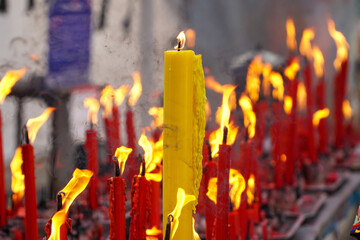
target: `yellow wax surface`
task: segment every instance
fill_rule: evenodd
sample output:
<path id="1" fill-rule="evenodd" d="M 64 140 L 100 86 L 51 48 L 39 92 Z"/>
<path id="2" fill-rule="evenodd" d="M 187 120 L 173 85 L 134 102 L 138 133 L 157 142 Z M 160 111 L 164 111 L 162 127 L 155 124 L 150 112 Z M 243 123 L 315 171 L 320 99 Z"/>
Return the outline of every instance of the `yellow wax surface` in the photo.
<path id="1" fill-rule="evenodd" d="M 202 171 L 202 149 L 205 132 L 205 104 L 206 100 L 204 76 L 202 66 L 201 55 L 196 55 L 193 51 L 188 50 L 184 51 L 165 51 L 164 80 L 164 144 L 163 177 L 163 228 L 165 233 L 168 214 L 173 211 L 177 200 L 177 192 L 179 187 L 183 188 L 186 194 L 193 194 L 197 200 Z M 184 240 L 193 239 L 192 220 L 192 213 L 197 203 L 188 203 L 183 209 L 179 221 L 179 226 L 173 239 Z"/>

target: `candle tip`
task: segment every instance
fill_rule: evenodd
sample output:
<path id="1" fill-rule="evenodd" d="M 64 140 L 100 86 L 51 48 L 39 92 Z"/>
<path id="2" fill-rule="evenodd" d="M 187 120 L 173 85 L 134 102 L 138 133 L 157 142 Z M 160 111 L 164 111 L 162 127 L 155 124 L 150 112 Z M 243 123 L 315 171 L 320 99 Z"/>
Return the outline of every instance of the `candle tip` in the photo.
<path id="1" fill-rule="evenodd" d="M 115 156 L 113 156 L 114 165 L 115 169 L 115 176 L 118 177 L 120 176 L 120 170 L 118 158 Z"/>
<path id="2" fill-rule="evenodd" d="M 225 146 L 227 142 L 228 128 L 226 126 L 224 126 L 223 131 L 223 143 Z"/>
<path id="3" fill-rule="evenodd" d="M 139 156 L 141 159 L 141 176 L 144 177 L 145 175 L 145 171 L 146 173 L 145 169 L 146 171 L 145 166 L 145 162 L 144 158 L 140 155 Z"/>
<path id="4" fill-rule="evenodd" d="M 30 143 L 28 130 L 26 125 L 24 125 L 23 130 L 24 137 L 25 143 L 25 144 L 29 144 Z"/>
<path id="5" fill-rule="evenodd" d="M 57 211 L 60 211 L 62 208 L 62 197 L 66 195 L 65 192 L 61 191 L 57 194 Z"/>

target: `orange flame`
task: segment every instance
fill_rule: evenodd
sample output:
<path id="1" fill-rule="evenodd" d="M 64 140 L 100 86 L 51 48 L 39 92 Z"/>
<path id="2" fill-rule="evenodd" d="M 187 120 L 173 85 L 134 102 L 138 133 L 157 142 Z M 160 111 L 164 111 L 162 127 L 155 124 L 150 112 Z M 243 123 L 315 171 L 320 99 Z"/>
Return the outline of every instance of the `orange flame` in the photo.
<path id="1" fill-rule="evenodd" d="M 186 41 L 186 36 L 184 32 L 185 31 L 181 31 L 178 35 L 177 37 L 178 43 L 175 47 L 174 45 L 174 49 L 179 50 L 184 48 Z"/>
<path id="2" fill-rule="evenodd" d="M 85 170 L 75 169 L 72 179 L 69 182 L 61 192 L 65 193 L 65 195 L 62 199 L 62 209 L 55 213 L 52 218 L 51 233 L 49 240 L 61 239 L 60 230 L 61 226 L 65 223 L 67 214 L 70 206 L 77 196 L 85 189 L 91 178 L 93 174 L 93 172 L 89 170 Z"/>
<path id="3" fill-rule="evenodd" d="M 125 97 L 128 92 L 130 88 L 130 86 L 128 85 L 123 85 L 118 88 L 114 90 L 113 89 L 114 98 L 116 106 L 120 106 L 123 102 L 125 98 Z"/>
<path id="4" fill-rule="evenodd" d="M 250 174 L 250 178 L 249 176 L 247 187 L 248 185 L 247 192 L 247 201 L 250 206 L 254 201 L 255 199 L 255 178 L 253 174 Z"/>
<path id="5" fill-rule="evenodd" d="M 107 118 L 111 116 L 112 116 L 113 101 L 114 91 L 113 87 L 111 85 L 107 85 L 102 91 L 101 93 L 100 102 L 104 109 L 103 116 L 103 117 Z"/>
<path id="6" fill-rule="evenodd" d="M 139 72 L 134 72 L 132 75 L 134 83 L 133 86 L 130 91 L 130 96 L 128 100 L 128 102 L 130 106 L 134 106 L 137 102 L 141 95 L 142 91 L 142 89 L 141 76 Z"/>
<path id="7" fill-rule="evenodd" d="M 299 82 L 297 92 L 297 102 L 298 110 L 300 111 L 304 111 L 306 108 L 307 103 L 306 101 L 307 95 L 306 88 L 303 82 Z"/>
<path id="8" fill-rule="evenodd" d="M 221 129 L 222 128 L 220 128 L 210 133 L 212 134 L 209 135 L 209 142 L 211 146 L 212 152 L 211 154 L 213 158 L 217 156 L 219 149 L 219 144 L 221 144 L 223 135 Z M 238 130 L 238 126 L 235 126 L 233 122 L 230 122 L 228 129 L 228 133 L 227 142 L 228 145 L 232 145 L 235 142 Z"/>
<path id="9" fill-rule="evenodd" d="M 193 49 L 195 47 L 196 33 L 193 29 L 187 29 L 185 33 L 187 41 L 187 47 L 191 49 Z"/>
<path id="10" fill-rule="evenodd" d="M 163 116 L 164 118 L 163 111 L 163 107 L 154 107 L 156 106 L 152 107 L 148 110 L 148 114 L 154 118 L 154 119 L 151 124 L 151 126 L 153 129 L 160 128 L 163 126 Z"/>
<path id="11" fill-rule="evenodd" d="M 319 79 L 323 77 L 323 73 L 324 59 L 323 55 L 319 47 L 315 45 L 312 50 L 312 51 L 314 62 L 313 62 L 316 75 Z"/>
<path id="12" fill-rule="evenodd" d="M 217 204 L 217 177 L 213 177 L 215 178 L 211 178 L 208 183 L 208 190 L 206 194 L 207 197 L 208 195 L 208 198 L 216 204 Z"/>
<path id="13" fill-rule="evenodd" d="M 290 65 L 287 66 L 284 72 L 284 75 L 291 81 L 293 81 L 295 79 L 298 72 L 300 68 L 299 60 L 296 58 L 291 61 Z"/>
<path id="14" fill-rule="evenodd" d="M 272 65 L 269 63 L 265 63 L 263 66 L 263 72 L 262 70 L 263 80 L 262 82 L 263 92 L 266 97 L 269 97 L 270 93 L 270 74 L 272 71 Z"/>
<path id="15" fill-rule="evenodd" d="M 125 169 L 125 165 L 128 158 L 128 157 L 133 150 L 131 148 L 127 148 L 127 147 L 122 146 L 118 148 L 117 148 L 115 152 L 115 156 L 118 160 L 119 168 L 121 172 L 122 175 Z"/>
<path id="16" fill-rule="evenodd" d="M 8 71 L 2 79 L 1 78 L 0 85 L 0 104 L 2 104 L 8 94 L 10 94 L 12 88 L 16 83 L 18 81 L 25 75 L 26 71 L 25 67 L 21 69 Z"/>
<path id="17" fill-rule="evenodd" d="M 49 108 L 45 109 L 43 113 L 39 116 L 28 120 L 26 126 L 28 131 L 30 143 L 34 143 L 37 133 L 40 128 L 50 116 L 51 114 L 55 109 L 54 107 L 47 107 Z"/>
<path id="18" fill-rule="evenodd" d="M 146 240 L 158 240 L 158 236 L 162 234 L 162 230 L 159 229 L 155 226 L 154 226 L 150 229 L 146 229 Z"/>
<path id="19" fill-rule="evenodd" d="M 96 125 L 98 121 L 97 114 L 99 110 L 100 106 L 99 101 L 95 98 L 85 98 L 84 101 L 84 107 L 89 108 L 88 113 L 88 120 L 92 123 Z"/>
<path id="20" fill-rule="evenodd" d="M 313 115 L 313 120 L 312 118 L 313 124 L 314 127 L 318 127 L 320 120 L 329 116 L 330 112 L 331 111 L 327 108 L 323 108 L 325 109 L 317 110 Z"/>
<path id="21" fill-rule="evenodd" d="M 336 30 L 334 21 L 332 19 L 328 19 L 328 30 L 331 36 L 334 40 L 337 47 L 337 56 L 333 63 L 336 70 L 339 71 L 343 62 L 348 59 L 348 53 L 349 45 L 344 35 L 340 32 Z"/>
<path id="22" fill-rule="evenodd" d="M 295 26 L 292 18 L 288 18 L 286 21 L 286 25 L 287 39 L 287 46 L 290 51 L 296 51 L 297 47 L 296 34 Z"/>
<path id="23" fill-rule="evenodd" d="M 219 83 L 216 81 L 214 77 L 210 75 L 211 76 L 206 76 L 205 81 L 205 83 L 206 87 L 218 93 L 222 93 L 223 91 L 223 86 Z"/>
<path id="24" fill-rule="evenodd" d="M 231 201 L 233 205 L 234 210 L 235 210 L 239 209 L 241 201 L 241 196 L 244 191 L 246 187 L 246 182 L 244 178 L 240 172 L 234 169 L 230 169 L 229 175 L 229 179 L 230 193 L 229 191 Z"/>
<path id="25" fill-rule="evenodd" d="M 310 42 L 315 36 L 314 30 L 310 28 L 305 28 L 307 29 L 304 29 L 299 49 L 301 54 L 304 56 L 309 60 L 313 59 L 312 58 L 312 51 L 311 42 Z"/>
<path id="26" fill-rule="evenodd" d="M 211 108 L 208 100 L 207 99 L 205 106 L 205 117 L 207 122 L 210 121 L 211 117 Z"/>
<path id="27" fill-rule="evenodd" d="M 344 117 L 346 120 L 350 120 L 352 117 L 352 109 L 351 105 L 349 101 L 345 99 L 343 102 L 342 108 Z"/>
<path id="28" fill-rule="evenodd" d="M 171 228 L 171 238 L 169 239 L 173 239 L 178 227 L 179 223 L 179 218 L 181 214 L 182 208 L 189 203 L 196 200 L 195 196 L 194 195 L 186 194 L 185 193 L 184 189 L 180 188 L 178 188 L 177 196 L 177 200 L 176 205 L 174 209 L 170 214 L 173 216 L 173 220 Z"/>
<path id="29" fill-rule="evenodd" d="M 11 187 L 13 194 L 12 198 L 13 198 L 14 203 L 19 203 L 24 195 L 25 186 L 24 183 L 24 176 L 22 170 L 23 159 L 22 158 L 22 152 L 21 147 L 18 147 L 15 152 L 14 156 L 10 165 L 11 170 L 12 174 Z"/>
<path id="30" fill-rule="evenodd" d="M 262 72 L 263 65 L 262 63 L 262 59 L 260 55 L 259 55 L 255 57 L 249 65 L 247 74 L 246 83 L 246 91 L 253 102 L 257 102 L 258 98 L 259 98 L 260 84 L 260 76 Z"/>
<path id="31" fill-rule="evenodd" d="M 270 77 L 270 81 L 273 87 L 272 95 L 274 99 L 278 99 L 280 101 L 284 100 L 283 99 L 284 94 L 284 90 L 283 79 L 280 73 L 276 72 L 271 72 Z"/>
<path id="32" fill-rule="evenodd" d="M 283 104 L 284 110 L 284 111 L 288 116 L 291 112 L 293 103 L 291 96 L 285 96 L 284 101 L 284 106 Z"/>
<path id="33" fill-rule="evenodd" d="M 281 154 L 280 159 L 282 162 L 286 162 L 287 158 L 286 154 Z"/>
<path id="34" fill-rule="evenodd" d="M 198 234 L 195 229 L 195 220 L 193 216 L 192 220 L 193 234 L 193 240 L 201 240 Z"/>
<path id="35" fill-rule="evenodd" d="M 252 103 L 249 97 L 248 97 L 244 94 L 243 93 L 239 100 L 239 104 L 242 109 L 244 117 L 244 125 L 248 130 L 248 132 L 249 138 L 253 138 L 255 136 L 256 116 L 254 112 L 252 107 Z"/>
<path id="36" fill-rule="evenodd" d="M 233 85 L 228 84 L 223 86 L 223 90 L 222 107 L 222 113 L 221 122 L 221 126 L 222 132 L 224 127 L 225 127 L 229 128 L 229 124 L 231 108 L 230 107 L 229 100 L 231 95 L 234 91 L 236 87 L 237 86 Z M 223 132 L 222 133 L 223 135 Z"/>

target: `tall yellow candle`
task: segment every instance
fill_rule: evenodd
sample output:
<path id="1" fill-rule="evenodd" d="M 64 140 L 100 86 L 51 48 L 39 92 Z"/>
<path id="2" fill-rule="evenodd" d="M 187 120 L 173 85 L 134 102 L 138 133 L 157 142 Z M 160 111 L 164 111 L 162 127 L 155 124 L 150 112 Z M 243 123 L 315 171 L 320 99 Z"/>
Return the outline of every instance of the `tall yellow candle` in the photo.
<path id="1" fill-rule="evenodd" d="M 183 188 L 187 194 L 195 195 L 197 200 L 202 171 L 202 149 L 205 132 L 205 105 L 206 101 L 204 76 L 201 55 L 195 55 L 193 50 L 180 51 L 181 45 L 179 39 L 179 51 L 165 51 L 164 78 L 164 140 L 163 173 L 163 228 L 165 233 L 168 214 L 172 212 L 176 204 L 178 188 Z M 192 214 L 198 201 L 193 202 L 195 203 L 188 204 L 183 208 L 180 216 L 178 228 L 173 239 L 176 240 L 193 239 L 192 220 Z"/>

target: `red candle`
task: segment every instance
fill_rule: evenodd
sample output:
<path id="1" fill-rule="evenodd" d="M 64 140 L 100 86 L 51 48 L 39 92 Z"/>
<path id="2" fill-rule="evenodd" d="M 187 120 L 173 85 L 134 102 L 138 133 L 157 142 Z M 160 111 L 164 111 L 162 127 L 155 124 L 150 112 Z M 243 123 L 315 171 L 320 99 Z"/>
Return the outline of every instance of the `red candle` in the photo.
<path id="1" fill-rule="evenodd" d="M 126 240 L 126 231 L 125 210 L 126 212 L 125 205 L 126 198 L 125 193 L 126 185 L 124 179 L 120 177 L 112 177 L 108 179 L 108 183 L 110 188 L 109 197 L 109 205 L 110 227 L 110 240 Z"/>
<path id="2" fill-rule="evenodd" d="M 274 157 L 272 157 L 275 162 L 274 177 L 275 183 L 275 187 L 278 188 L 282 188 L 283 186 L 283 173 L 281 157 L 281 147 L 280 149 L 281 141 L 281 120 L 282 118 L 281 113 L 282 113 L 281 109 L 282 107 L 279 102 L 277 102 L 273 104 L 273 112 L 274 116 L 272 125 L 271 130 L 271 137 L 273 150 L 272 155 Z"/>
<path id="3" fill-rule="evenodd" d="M 248 218 L 247 205 L 246 194 L 243 194 L 242 197 L 241 204 L 238 210 L 240 219 L 240 234 L 241 238 L 239 239 L 247 239 L 248 222 Z"/>
<path id="4" fill-rule="evenodd" d="M 260 155 L 263 153 L 263 149 L 262 148 L 266 133 L 266 113 L 268 105 L 267 101 L 263 101 L 256 103 L 254 109 L 255 107 L 255 113 L 257 117 L 256 128 L 256 134 L 255 134 L 257 149 Z"/>
<path id="5" fill-rule="evenodd" d="M 155 228 L 160 229 L 161 229 L 161 200 L 160 202 L 161 196 L 161 182 L 158 182 L 150 180 L 149 182 L 151 190 L 151 196 L 150 194 L 151 201 L 149 217 L 149 228 L 157 227 Z"/>
<path id="6" fill-rule="evenodd" d="M 112 163 L 112 158 L 115 151 L 118 146 L 119 146 L 117 141 L 116 140 L 115 135 L 116 129 L 114 121 L 114 117 L 105 117 L 104 120 L 105 129 L 107 146 L 108 163 Z"/>
<path id="7" fill-rule="evenodd" d="M 117 106 L 113 106 L 112 112 L 113 116 L 114 134 L 114 145 L 117 147 L 121 145 L 120 125 L 120 121 L 118 108 Z M 116 151 L 116 148 L 115 149 Z"/>
<path id="8" fill-rule="evenodd" d="M 3 154 L 2 135 L 2 119 L 1 110 L 0 112 L 0 176 L 1 174 L 0 179 L 0 228 L 6 225 L 6 198 L 5 179 L 5 174 L 4 165 Z"/>
<path id="9" fill-rule="evenodd" d="M 342 64 L 340 69 L 335 76 L 334 98 L 335 102 L 335 107 L 334 111 L 335 117 L 335 146 L 338 150 L 342 147 L 343 135 L 344 130 L 343 117 L 342 107 L 346 92 L 347 68 L 348 70 L 348 60 L 345 60 Z"/>
<path id="10" fill-rule="evenodd" d="M 206 203 L 205 210 L 206 230 L 206 239 L 212 239 L 216 211 L 216 207 L 215 203 L 206 196 L 205 199 L 205 205 Z M 209 180 L 217 176 L 217 163 L 214 161 L 208 161 L 205 166 L 204 168 L 205 182 L 205 187 L 207 193 L 208 188 Z"/>
<path id="11" fill-rule="evenodd" d="M 28 143 L 21 146 L 22 149 L 23 167 L 25 186 L 25 236 L 27 240 L 33 240 L 38 239 L 38 235 L 37 212 L 36 189 L 35 178 L 34 157 L 34 153 L 33 146 Z"/>
<path id="12" fill-rule="evenodd" d="M 240 232 L 240 222 L 239 215 L 238 211 L 233 211 L 229 213 L 229 235 L 231 240 L 234 239 L 238 239 Z"/>
<path id="13" fill-rule="evenodd" d="M 98 197 L 97 193 L 98 185 L 98 145 L 97 134 L 96 130 L 92 129 L 87 129 L 86 132 L 85 150 L 86 150 L 88 162 L 88 169 L 92 171 L 93 175 L 90 181 L 89 188 L 89 204 L 91 209 L 94 209 L 98 207 Z"/>
<path id="14" fill-rule="evenodd" d="M 229 239 L 228 217 L 229 209 L 229 204 L 230 200 L 229 195 L 229 181 L 230 159 L 230 145 L 223 144 L 219 146 L 218 171 L 217 204 L 217 208 L 216 231 L 216 240 L 225 239 Z"/>
<path id="15" fill-rule="evenodd" d="M 139 165 L 136 157 L 134 157 L 136 153 L 136 137 L 134 125 L 134 120 L 133 113 L 131 109 L 128 109 L 126 113 L 126 129 L 128 138 L 128 142 L 127 147 L 131 148 L 133 150 L 126 164 L 127 166 L 127 177 L 126 179 L 130 182 L 133 177 L 139 172 Z"/>
<path id="16" fill-rule="evenodd" d="M 328 135 L 327 132 L 327 122 L 326 118 L 324 118 L 320 120 L 318 128 L 319 134 L 319 152 L 321 153 L 326 153 Z M 325 94 L 326 92 L 325 83 L 324 79 L 322 79 L 318 82 L 317 89 L 317 105 L 318 109 L 324 109 L 326 106 Z"/>

